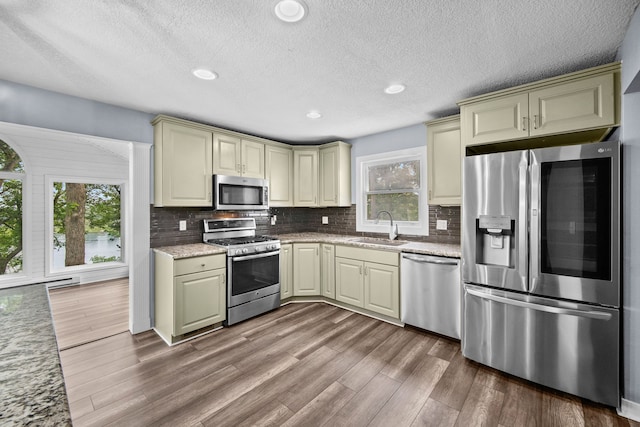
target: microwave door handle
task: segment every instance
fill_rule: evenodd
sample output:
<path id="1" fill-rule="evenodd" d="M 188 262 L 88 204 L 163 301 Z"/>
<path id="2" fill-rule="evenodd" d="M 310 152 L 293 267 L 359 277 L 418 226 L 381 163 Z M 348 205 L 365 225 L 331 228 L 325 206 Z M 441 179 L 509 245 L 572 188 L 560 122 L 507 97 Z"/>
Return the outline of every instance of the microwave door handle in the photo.
<path id="1" fill-rule="evenodd" d="M 542 214 L 540 201 L 541 183 L 541 166 L 539 161 L 536 157 L 535 151 L 531 151 L 531 168 L 530 166 L 531 184 L 530 213 L 529 224 L 530 222 L 530 249 L 529 256 L 530 260 L 529 279 L 529 292 L 535 292 L 540 280 L 540 223 Z"/>

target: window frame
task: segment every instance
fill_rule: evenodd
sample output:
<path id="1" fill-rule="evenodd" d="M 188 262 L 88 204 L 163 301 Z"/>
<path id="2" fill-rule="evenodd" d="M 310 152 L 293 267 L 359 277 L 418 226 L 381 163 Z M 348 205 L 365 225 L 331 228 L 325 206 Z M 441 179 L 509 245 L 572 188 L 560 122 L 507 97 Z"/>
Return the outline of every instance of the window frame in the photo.
<path id="1" fill-rule="evenodd" d="M 128 257 L 126 233 L 127 233 L 126 227 L 129 207 L 127 202 L 128 192 L 127 181 L 119 179 L 52 175 L 45 175 L 46 191 L 46 215 L 45 230 L 46 234 L 45 255 L 45 277 L 67 276 L 71 273 L 103 270 L 126 267 L 128 266 Z M 54 195 L 53 186 L 55 182 L 95 184 L 119 185 L 121 189 L 121 228 L 120 232 L 121 250 L 121 260 L 91 264 L 87 264 L 58 268 L 53 268 L 53 257 L 54 253 L 53 240 L 54 230 L 53 197 Z"/>
<path id="2" fill-rule="evenodd" d="M 363 232 L 383 233 L 388 234 L 390 227 L 390 222 L 388 216 L 381 217 L 377 225 L 374 220 L 368 220 L 366 215 L 367 197 L 368 192 L 366 187 L 368 183 L 367 175 L 367 167 L 401 161 L 418 160 L 420 164 L 420 174 L 419 207 L 419 221 L 394 221 L 398 226 L 399 235 L 406 235 L 429 236 L 429 220 L 427 178 L 427 158 L 426 147 L 417 147 L 407 149 L 356 157 L 356 231 Z"/>
<path id="3" fill-rule="evenodd" d="M 21 182 L 22 210 L 22 267 L 20 271 L 15 273 L 0 275 L 0 289 L 4 287 L 3 284 L 7 282 L 11 282 L 15 283 L 17 279 L 23 279 L 29 276 L 30 258 L 28 255 L 29 246 L 27 237 L 28 233 L 27 226 L 29 223 L 29 215 L 31 210 L 28 204 L 28 199 L 26 190 L 27 182 L 27 176 L 26 172 L 16 172 L 0 171 L 0 178 L 7 180 L 15 180 Z M 9 144 L 4 140 L 7 145 L 16 151 L 14 147 Z"/>

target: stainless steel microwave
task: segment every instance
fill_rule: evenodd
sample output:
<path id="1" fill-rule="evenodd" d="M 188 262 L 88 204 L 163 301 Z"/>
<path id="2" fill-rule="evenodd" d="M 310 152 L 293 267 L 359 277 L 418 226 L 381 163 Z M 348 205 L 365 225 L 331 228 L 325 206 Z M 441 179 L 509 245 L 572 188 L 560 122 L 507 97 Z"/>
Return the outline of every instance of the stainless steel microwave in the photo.
<path id="1" fill-rule="evenodd" d="M 213 204 L 215 209 L 220 210 L 265 210 L 269 208 L 269 189 L 268 180 L 257 178 L 240 177 L 236 176 L 213 175 Z"/>

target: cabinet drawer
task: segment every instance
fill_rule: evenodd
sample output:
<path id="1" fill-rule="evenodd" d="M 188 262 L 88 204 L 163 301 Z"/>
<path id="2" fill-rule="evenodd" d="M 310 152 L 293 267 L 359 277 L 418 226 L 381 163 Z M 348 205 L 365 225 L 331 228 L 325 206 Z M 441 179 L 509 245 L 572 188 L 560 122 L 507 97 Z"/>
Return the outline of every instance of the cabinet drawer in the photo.
<path id="1" fill-rule="evenodd" d="M 221 268 L 226 268 L 226 255 L 221 254 L 219 255 L 215 255 L 195 257 L 176 260 L 174 263 L 174 275 L 176 276 Z"/>
<path id="2" fill-rule="evenodd" d="M 369 262 L 385 264 L 395 266 L 399 266 L 399 253 L 380 250 L 359 248 L 358 247 L 344 246 L 336 246 L 336 257 L 340 257 L 360 260 Z"/>

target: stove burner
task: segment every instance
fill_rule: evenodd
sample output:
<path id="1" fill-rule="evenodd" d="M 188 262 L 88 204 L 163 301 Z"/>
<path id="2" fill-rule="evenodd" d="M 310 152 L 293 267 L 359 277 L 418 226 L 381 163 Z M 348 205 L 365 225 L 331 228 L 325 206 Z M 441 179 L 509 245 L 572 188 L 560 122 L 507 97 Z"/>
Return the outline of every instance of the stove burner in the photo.
<path id="1" fill-rule="evenodd" d="M 222 246 L 231 246 L 247 244 L 268 242 L 272 242 L 277 241 L 277 239 L 269 236 L 264 236 L 261 235 L 257 236 L 248 236 L 228 238 L 212 239 L 205 241 L 208 243 L 214 244 Z"/>

